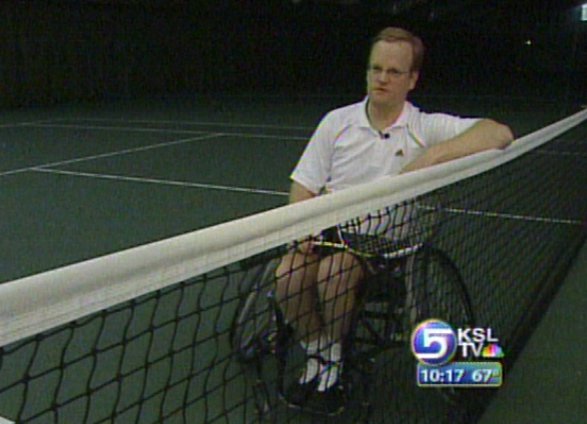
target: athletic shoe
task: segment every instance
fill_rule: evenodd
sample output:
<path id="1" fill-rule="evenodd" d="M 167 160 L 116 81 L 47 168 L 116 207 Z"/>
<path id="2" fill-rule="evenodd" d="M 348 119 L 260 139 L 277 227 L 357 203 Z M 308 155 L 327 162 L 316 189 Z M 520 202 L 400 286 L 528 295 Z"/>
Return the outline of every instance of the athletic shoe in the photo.
<path id="1" fill-rule="evenodd" d="M 304 410 L 318 414 L 332 416 L 337 415 L 343 412 L 347 403 L 347 394 L 342 383 L 338 382 L 336 384 L 324 391 L 314 391 L 306 402 Z"/>
<path id="2" fill-rule="evenodd" d="M 300 377 L 297 381 L 294 382 L 288 387 L 283 395 L 285 401 L 290 407 L 299 408 L 303 408 L 306 403 L 312 395 L 317 391 L 320 380 L 320 374 L 322 359 L 318 356 L 308 356 L 308 359 Z"/>

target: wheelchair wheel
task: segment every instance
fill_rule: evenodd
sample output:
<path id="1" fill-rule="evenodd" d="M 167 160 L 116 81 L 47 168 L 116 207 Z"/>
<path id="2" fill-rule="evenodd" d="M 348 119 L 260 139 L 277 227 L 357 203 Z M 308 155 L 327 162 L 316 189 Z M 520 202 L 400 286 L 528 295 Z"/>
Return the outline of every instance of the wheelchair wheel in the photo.
<path id="1" fill-rule="evenodd" d="M 403 271 L 397 266 L 387 264 L 363 282 L 363 291 L 360 295 L 360 301 L 354 317 L 347 343 L 352 346 L 356 354 L 360 354 L 366 358 L 371 358 L 390 348 L 404 346 L 407 334 L 404 316 L 405 287 L 403 283 Z"/>
<path id="2" fill-rule="evenodd" d="M 470 300 L 467 290 L 460 272 L 452 261 L 444 252 L 429 246 L 424 246 L 413 257 L 409 258 L 407 270 L 408 276 L 408 306 L 410 324 L 412 328 L 421 322 L 428 319 L 439 319 L 445 321 L 454 328 L 461 328 L 474 327 L 475 322 Z M 472 403 L 474 399 L 472 392 L 456 388 L 443 388 L 439 390 L 442 397 L 448 402 L 452 404 Z"/>
<path id="3" fill-rule="evenodd" d="M 460 272 L 450 258 L 440 250 L 426 245 L 409 258 L 406 272 L 408 289 L 408 311 L 410 322 L 412 327 L 425 320 L 434 318 L 444 320 L 454 328 L 463 327 L 470 327 L 474 325 L 474 319 L 470 299 Z"/>
<path id="4" fill-rule="evenodd" d="M 246 362 L 254 360 L 260 355 L 270 351 L 276 334 L 276 328 L 272 298 L 275 280 L 275 272 L 280 259 L 273 259 L 260 271 L 259 275 L 250 282 L 245 296 L 238 305 L 231 329 L 230 340 L 232 348 L 239 360 Z"/>

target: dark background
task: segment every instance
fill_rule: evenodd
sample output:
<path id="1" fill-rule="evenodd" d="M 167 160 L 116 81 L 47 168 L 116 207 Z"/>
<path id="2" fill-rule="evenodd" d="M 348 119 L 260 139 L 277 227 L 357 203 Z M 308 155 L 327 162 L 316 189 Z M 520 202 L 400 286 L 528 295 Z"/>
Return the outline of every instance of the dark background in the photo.
<path id="1" fill-rule="evenodd" d="M 521 96 L 536 100 L 586 102 L 587 22 L 580 22 L 580 1 L 461 0 L 457 1 L 397 0 L 312 0 L 220 1 L 140 0 L 79 0 L 75 1 L 3 1 L 0 5 L 0 108 L 154 96 L 235 93 L 312 93 L 362 95 L 364 88 L 364 72 L 370 40 L 382 27 L 398 24 L 420 34 L 429 50 L 417 94 Z"/>

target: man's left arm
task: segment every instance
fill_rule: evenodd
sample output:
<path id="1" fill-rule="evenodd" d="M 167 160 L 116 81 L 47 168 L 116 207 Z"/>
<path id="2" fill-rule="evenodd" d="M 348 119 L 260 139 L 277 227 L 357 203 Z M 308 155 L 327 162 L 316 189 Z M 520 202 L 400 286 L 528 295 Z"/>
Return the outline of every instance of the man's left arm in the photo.
<path id="1" fill-rule="evenodd" d="M 413 171 L 459 158 L 463 157 L 486 150 L 495 149 L 502 149 L 506 147 L 513 141 L 514 137 L 510 127 L 490 119 L 483 119 L 478 122 L 462 133 L 453 138 L 434 145 L 430 147 L 419 157 L 407 165 L 401 172 L 404 173 Z"/>

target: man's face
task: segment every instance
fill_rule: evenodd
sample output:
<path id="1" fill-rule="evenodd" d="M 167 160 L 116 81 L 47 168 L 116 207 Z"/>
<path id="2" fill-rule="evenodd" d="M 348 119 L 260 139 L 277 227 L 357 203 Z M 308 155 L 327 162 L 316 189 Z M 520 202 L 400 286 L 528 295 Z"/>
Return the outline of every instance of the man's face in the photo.
<path id="1" fill-rule="evenodd" d="M 413 61 L 413 53 L 412 46 L 407 42 L 400 41 L 396 42 L 379 41 L 373 46 L 369 60 L 369 65 L 367 73 L 367 91 L 370 101 L 374 106 L 389 107 L 400 107 L 406 99 L 409 92 L 414 89 L 418 78 L 418 72 L 411 72 L 411 68 Z"/>

